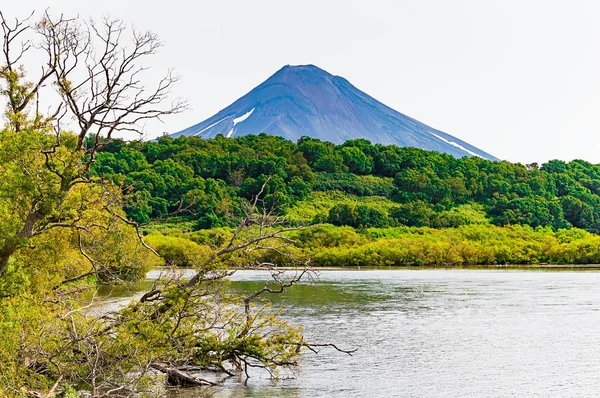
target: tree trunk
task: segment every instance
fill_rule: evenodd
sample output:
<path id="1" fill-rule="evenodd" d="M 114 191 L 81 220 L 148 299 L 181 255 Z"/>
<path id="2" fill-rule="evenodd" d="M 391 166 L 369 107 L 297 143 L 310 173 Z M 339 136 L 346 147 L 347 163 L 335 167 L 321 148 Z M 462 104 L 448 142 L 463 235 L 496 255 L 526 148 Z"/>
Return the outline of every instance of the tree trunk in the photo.
<path id="1" fill-rule="evenodd" d="M 6 268 L 11 257 L 18 249 L 22 247 L 21 241 L 31 238 L 33 236 L 35 225 L 44 215 L 37 211 L 28 215 L 20 232 L 15 236 L 7 238 L 4 244 L 0 249 L 0 275 L 1 277 Z"/>
<path id="2" fill-rule="evenodd" d="M 160 364 L 152 364 L 152 368 L 158 371 L 167 375 L 167 383 L 172 386 L 191 387 L 208 386 L 212 386 L 216 384 L 207 380 L 200 378 L 195 377 L 188 373 L 175 368 Z"/>

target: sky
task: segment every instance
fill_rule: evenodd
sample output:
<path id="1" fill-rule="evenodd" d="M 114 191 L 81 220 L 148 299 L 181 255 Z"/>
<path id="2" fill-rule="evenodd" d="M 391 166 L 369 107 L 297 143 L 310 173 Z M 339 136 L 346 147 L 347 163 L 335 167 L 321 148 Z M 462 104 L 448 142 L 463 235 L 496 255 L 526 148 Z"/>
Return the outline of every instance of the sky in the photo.
<path id="1" fill-rule="evenodd" d="M 164 43 L 162 50 L 152 61 L 153 73 L 159 75 L 172 67 L 182 78 L 174 92 L 189 101 L 190 111 L 166 119 L 164 124 L 151 126 L 148 136 L 176 132 L 204 120 L 235 101 L 285 65 L 314 64 L 335 75 L 343 76 L 358 88 L 391 107 L 430 126 L 455 136 L 501 159 L 525 163 L 581 159 L 600 164 L 600 23 L 600 2 L 583 0 L 412 0 L 408 1 L 348 0 L 200 0 L 196 1 L 114 0 L 51 0 L 50 13 L 83 18 L 117 17 L 139 29 L 155 31 Z M 48 0 L 26 0 L 0 5 L 6 16 L 22 16 L 48 8 Z"/>

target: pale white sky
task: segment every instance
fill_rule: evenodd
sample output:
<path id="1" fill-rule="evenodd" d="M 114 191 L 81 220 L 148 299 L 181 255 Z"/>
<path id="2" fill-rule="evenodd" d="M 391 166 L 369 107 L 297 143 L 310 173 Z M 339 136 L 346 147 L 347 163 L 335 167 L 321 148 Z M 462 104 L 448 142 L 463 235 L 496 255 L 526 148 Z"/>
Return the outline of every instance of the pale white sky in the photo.
<path id="1" fill-rule="evenodd" d="M 165 131 L 175 132 L 205 119 L 233 102 L 286 64 L 314 64 L 334 74 L 345 77 L 356 86 L 391 107 L 431 126 L 460 138 L 502 159 L 524 162 L 541 162 L 555 158 L 567 160 L 579 158 L 600 164 L 600 2 L 591 0 L 435 0 L 387 1 L 311 0 L 293 1 L 271 0 L 156 1 L 124 0 L 26 0 L 5 2 L 0 7 L 7 15 L 22 16 L 33 10 L 42 11 L 50 5 L 50 12 L 83 17 L 108 15 L 121 18 L 141 29 L 150 29 L 158 33 L 165 45 L 153 66 L 157 72 L 172 66 L 183 78 L 176 91 L 188 100 L 192 109 L 184 114 L 171 117 L 165 125 L 153 127 L 155 136 Z"/>

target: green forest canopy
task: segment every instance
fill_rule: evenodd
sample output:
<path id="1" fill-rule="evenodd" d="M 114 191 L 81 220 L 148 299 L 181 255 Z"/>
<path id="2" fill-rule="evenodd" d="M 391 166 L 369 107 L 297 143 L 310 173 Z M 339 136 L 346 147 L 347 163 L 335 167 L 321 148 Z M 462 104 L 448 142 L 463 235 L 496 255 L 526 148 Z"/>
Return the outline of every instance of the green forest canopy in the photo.
<path id="1" fill-rule="evenodd" d="M 182 197 L 188 203 L 193 203 L 195 229 L 200 229 L 231 225 L 233 217 L 240 214 L 242 199 L 254 197 L 268 178 L 264 200 L 280 208 L 282 213 L 303 213 L 299 208 L 318 205 L 314 202 L 321 200 L 322 211 L 296 221 L 307 223 L 324 221 L 340 226 L 366 227 L 409 226 L 453 227 L 485 221 L 497 225 L 525 225 L 557 229 L 576 227 L 595 233 L 600 232 L 600 166 L 581 160 L 567 162 L 553 160 L 541 165 L 490 161 L 475 157 L 455 158 L 449 155 L 412 148 L 375 144 L 363 139 L 352 140 L 338 145 L 303 136 L 297 143 L 278 137 L 261 134 L 232 138 L 218 137 L 208 140 L 198 137 L 161 138 L 147 142 L 113 142 L 98 155 L 92 173 L 123 187 L 131 202 L 126 209 L 128 216 L 139 222 L 162 216 L 178 207 Z"/>

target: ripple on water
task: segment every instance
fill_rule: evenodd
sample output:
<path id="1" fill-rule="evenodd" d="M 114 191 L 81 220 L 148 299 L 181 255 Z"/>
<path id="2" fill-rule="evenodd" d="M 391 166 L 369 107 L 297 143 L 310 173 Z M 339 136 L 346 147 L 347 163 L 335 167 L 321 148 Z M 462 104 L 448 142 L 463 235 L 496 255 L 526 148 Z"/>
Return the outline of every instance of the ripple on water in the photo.
<path id="1" fill-rule="evenodd" d="M 598 396 L 597 387 L 600 381 L 600 346 L 597 332 L 600 328 L 600 272 L 539 272 L 460 270 L 397 270 L 393 271 L 321 271 L 320 283 L 303 285 L 277 299 L 288 308 L 286 318 L 303 325 L 309 339 L 318 342 L 334 342 L 340 346 L 360 349 L 351 357 L 327 349 L 316 355 L 306 354 L 294 378 L 274 383 L 264 378 L 251 379 L 246 389 L 233 381 L 214 393 L 216 397 L 329 397 L 571 397 Z M 242 273 L 235 276 L 233 286 L 243 289 L 261 281 L 265 275 Z"/>

